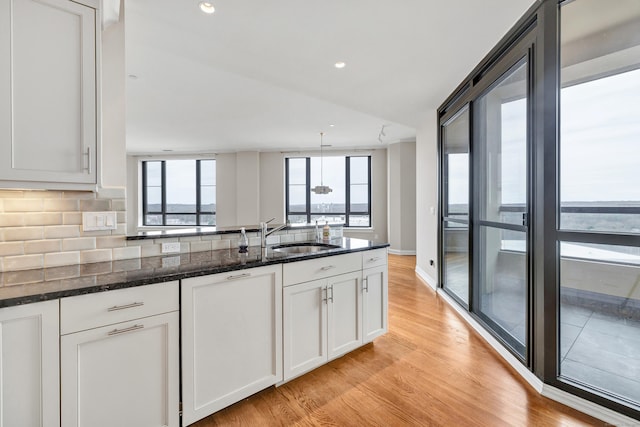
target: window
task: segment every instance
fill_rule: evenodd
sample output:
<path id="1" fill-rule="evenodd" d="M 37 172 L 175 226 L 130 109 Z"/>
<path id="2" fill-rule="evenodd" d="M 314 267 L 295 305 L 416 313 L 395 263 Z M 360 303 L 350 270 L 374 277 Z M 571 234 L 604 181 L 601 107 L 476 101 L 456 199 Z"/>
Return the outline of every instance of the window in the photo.
<path id="1" fill-rule="evenodd" d="M 344 224 L 349 227 L 371 227 L 371 156 L 325 156 L 322 160 L 318 157 L 287 158 L 285 162 L 286 174 L 286 208 L 287 220 L 293 223 L 313 223 L 317 220 Z M 331 187 L 333 191 L 325 195 L 317 194 L 310 192 L 312 187 L 320 184 L 321 180 L 323 184 Z"/>
<path id="2" fill-rule="evenodd" d="M 216 226 L 216 161 L 211 159 L 193 160 L 184 160 L 164 160 L 142 161 L 143 225 L 148 226 L 182 226 L 186 225 L 205 226 Z"/>

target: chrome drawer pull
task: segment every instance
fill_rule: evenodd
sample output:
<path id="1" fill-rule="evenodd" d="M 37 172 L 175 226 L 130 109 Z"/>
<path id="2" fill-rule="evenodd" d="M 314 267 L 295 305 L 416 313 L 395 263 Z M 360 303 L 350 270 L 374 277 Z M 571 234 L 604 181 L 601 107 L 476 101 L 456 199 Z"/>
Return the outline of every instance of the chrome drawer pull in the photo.
<path id="1" fill-rule="evenodd" d="M 111 336 L 130 332 L 144 328 L 144 325 L 139 325 L 137 324 L 130 327 L 122 329 L 115 329 L 109 332 L 108 331 L 108 336 Z"/>
<path id="2" fill-rule="evenodd" d="M 330 266 L 325 266 L 321 268 L 322 271 L 326 271 L 334 268 L 336 267 L 333 265 L 328 265 Z"/>
<path id="3" fill-rule="evenodd" d="M 374 262 L 380 259 L 380 257 L 373 257 L 369 259 L 368 262 Z"/>
<path id="4" fill-rule="evenodd" d="M 229 276 L 228 275 L 227 280 L 235 280 L 244 278 L 249 277 L 252 275 L 249 273 L 244 273 L 244 274 Z"/>
<path id="5" fill-rule="evenodd" d="M 128 305 L 115 306 L 108 308 L 108 312 L 110 312 L 127 309 L 132 308 L 139 307 L 144 305 L 144 302 L 133 302 L 135 303 L 127 304 Z"/>

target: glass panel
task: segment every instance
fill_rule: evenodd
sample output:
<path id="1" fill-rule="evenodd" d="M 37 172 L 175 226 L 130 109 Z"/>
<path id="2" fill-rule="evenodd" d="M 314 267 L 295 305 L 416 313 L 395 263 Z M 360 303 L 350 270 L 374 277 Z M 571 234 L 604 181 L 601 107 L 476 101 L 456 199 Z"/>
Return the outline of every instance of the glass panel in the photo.
<path id="1" fill-rule="evenodd" d="M 323 160 L 323 172 L 321 180 L 321 162 L 320 157 L 315 157 L 311 158 L 311 188 L 323 184 L 330 187 L 333 191 L 328 194 L 316 194 L 311 191 L 311 213 L 346 213 L 346 196 L 345 157 L 327 157 L 325 156 Z"/>
<path id="2" fill-rule="evenodd" d="M 476 103 L 477 111 L 477 125 L 480 159 L 479 163 L 481 200 L 480 207 L 480 218 L 484 220 L 523 225 L 522 214 L 526 212 L 527 190 L 527 62 L 523 60 L 506 73 L 489 92 L 480 97 Z"/>
<path id="3" fill-rule="evenodd" d="M 369 157 L 350 157 L 350 184 L 369 184 Z"/>
<path id="4" fill-rule="evenodd" d="M 560 322 L 561 363 L 560 372 L 562 376 L 630 400 L 640 402 L 640 247 L 602 245 L 561 242 L 560 280 L 561 284 Z"/>
<path id="5" fill-rule="evenodd" d="M 146 182 L 147 186 L 162 186 L 161 175 L 161 161 L 147 161 L 143 163 L 145 163 L 146 167 Z"/>
<path id="6" fill-rule="evenodd" d="M 452 222 L 445 222 L 444 225 L 443 251 L 444 249 L 443 264 L 443 287 L 468 305 L 469 301 L 469 246 L 468 248 L 469 238 L 468 225 Z"/>
<path id="7" fill-rule="evenodd" d="M 196 225 L 196 215 L 182 214 L 167 214 L 166 219 L 166 226 L 177 225 Z"/>
<path id="8" fill-rule="evenodd" d="M 162 215 L 146 215 L 145 218 L 144 225 L 153 226 L 158 225 L 162 225 Z"/>
<path id="9" fill-rule="evenodd" d="M 289 185 L 289 212 L 306 212 L 306 185 Z"/>
<path id="10" fill-rule="evenodd" d="M 195 160 L 171 160 L 166 162 L 165 166 L 166 170 L 166 209 L 167 213 L 178 212 L 196 212 L 196 177 Z M 167 225 L 171 225 L 167 219 Z M 193 221 L 195 224 L 195 216 Z"/>
<path id="11" fill-rule="evenodd" d="M 469 211 L 469 110 L 465 109 L 464 111 L 445 124 L 443 127 L 444 159 L 445 179 L 444 189 L 446 193 L 445 198 L 445 216 L 455 216 L 467 218 Z"/>
<path id="12" fill-rule="evenodd" d="M 161 187 L 147 187 L 146 191 L 147 199 L 147 212 L 162 212 L 162 200 Z"/>
<path id="13" fill-rule="evenodd" d="M 365 184 L 361 185 L 350 185 L 350 210 L 354 212 L 368 212 L 369 210 L 368 198 L 369 186 Z"/>
<path id="14" fill-rule="evenodd" d="M 311 224 L 315 224 L 316 219 L 319 225 L 324 225 L 327 221 L 331 224 L 344 224 L 346 218 L 344 214 L 333 214 L 327 213 L 329 214 L 317 215 L 311 215 Z"/>
<path id="15" fill-rule="evenodd" d="M 216 212 L 216 186 L 201 186 L 201 212 Z"/>
<path id="16" fill-rule="evenodd" d="M 480 287 L 478 291 L 478 302 L 477 309 L 480 313 L 517 353 L 525 357 L 527 314 L 527 272 L 526 233 L 481 226 L 480 231 L 480 248 L 479 253 Z"/>
<path id="17" fill-rule="evenodd" d="M 289 176 L 289 184 L 299 184 L 306 185 L 306 158 L 288 158 Z"/>
<path id="18" fill-rule="evenodd" d="M 307 220 L 307 219 L 306 215 L 290 215 L 286 218 L 293 224 L 306 224 Z"/>
<path id="19" fill-rule="evenodd" d="M 216 185 L 216 164 L 215 160 L 201 160 L 200 163 L 201 185 L 214 186 Z"/>
<path id="20" fill-rule="evenodd" d="M 350 215 L 349 218 L 349 222 L 348 226 L 351 227 L 369 227 L 370 225 L 370 216 L 368 215 Z"/>
<path id="21" fill-rule="evenodd" d="M 203 226 L 215 226 L 216 224 L 216 216 L 214 215 L 200 215 L 200 225 Z"/>

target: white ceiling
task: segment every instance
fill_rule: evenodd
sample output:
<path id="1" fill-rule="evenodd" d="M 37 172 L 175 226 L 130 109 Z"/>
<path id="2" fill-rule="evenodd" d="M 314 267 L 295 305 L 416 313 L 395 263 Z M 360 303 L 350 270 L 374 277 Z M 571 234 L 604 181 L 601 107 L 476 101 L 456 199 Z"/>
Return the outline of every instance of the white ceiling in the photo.
<path id="1" fill-rule="evenodd" d="M 324 143 L 337 148 L 373 148 L 404 140 L 415 140 L 415 128 L 430 118 L 426 113 L 437 107 L 525 12 L 534 0 L 211 0 L 217 9 L 214 15 L 206 15 L 199 11 L 197 0 L 125 0 L 127 74 L 138 76 L 127 80 L 127 152 L 132 153 L 157 153 L 162 151 L 215 153 L 228 151 L 317 149 L 321 130 L 325 132 Z M 332 65 L 338 61 L 347 62 L 345 69 L 339 70 Z M 378 139 L 383 124 L 385 136 Z"/>

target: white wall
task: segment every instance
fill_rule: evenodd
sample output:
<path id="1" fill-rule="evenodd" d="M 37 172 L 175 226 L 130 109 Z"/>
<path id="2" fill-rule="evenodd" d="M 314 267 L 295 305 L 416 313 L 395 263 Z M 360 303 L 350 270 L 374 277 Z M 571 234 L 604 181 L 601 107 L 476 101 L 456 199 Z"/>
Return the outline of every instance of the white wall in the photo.
<path id="1" fill-rule="evenodd" d="M 112 187 L 125 188 L 127 184 L 126 179 L 126 119 L 125 108 L 126 104 L 125 65 L 125 30 L 124 7 L 121 7 L 121 20 L 102 31 L 102 46 L 101 71 L 102 75 L 101 106 L 102 116 L 101 167 L 99 171 L 102 178 L 101 187 Z"/>
<path id="2" fill-rule="evenodd" d="M 416 232 L 417 236 L 416 249 L 416 270 L 433 286 L 437 286 L 437 231 L 438 227 L 437 208 L 437 128 L 437 113 L 434 108 L 427 113 L 421 125 L 417 130 L 416 151 Z M 434 261 L 434 265 L 430 266 L 430 260 Z M 433 207 L 433 213 L 430 212 Z"/>
<path id="3" fill-rule="evenodd" d="M 260 195 L 260 216 L 261 220 L 267 220 L 271 218 L 276 218 L 275 222 L 281 223 L 285 221 L 285 188 L 284 165 L 284 155 L 279 152 L 265 152 L 260 154 L 260 177 L 259 181 Z"/>
<path id="4" fill-rule="evenodd" d="M 388 240 L 390 244 L 390 252 L 398 254 L 415 254 L 416 248 L 416 142 L 402 142 L 389 145 L 388 151 Z"/>
<path id="5" fill-rule="evenodd" d="M 236 225 L 248 225 L 257 224 L 261 221 L 260 214 L 260 201 L 261 197 L 260 184 L 260 153 L 255 150 L 250 152 L 236 152 Z M 221 185 L 221 181 L 217 175 L 217 185 Z M 226 179 L 226 177 L 221 177 L 221 179 Z"/>
<path id="6" fill-rule="evenodd" d="M 239 225 L 237 221 L 237 187 L 236 180 L 237 176 L 236 157 L 236 153 L 229 153 L 225 154 L 220 154 L 216 156 L 216 224 L 221 227 Z"/>

